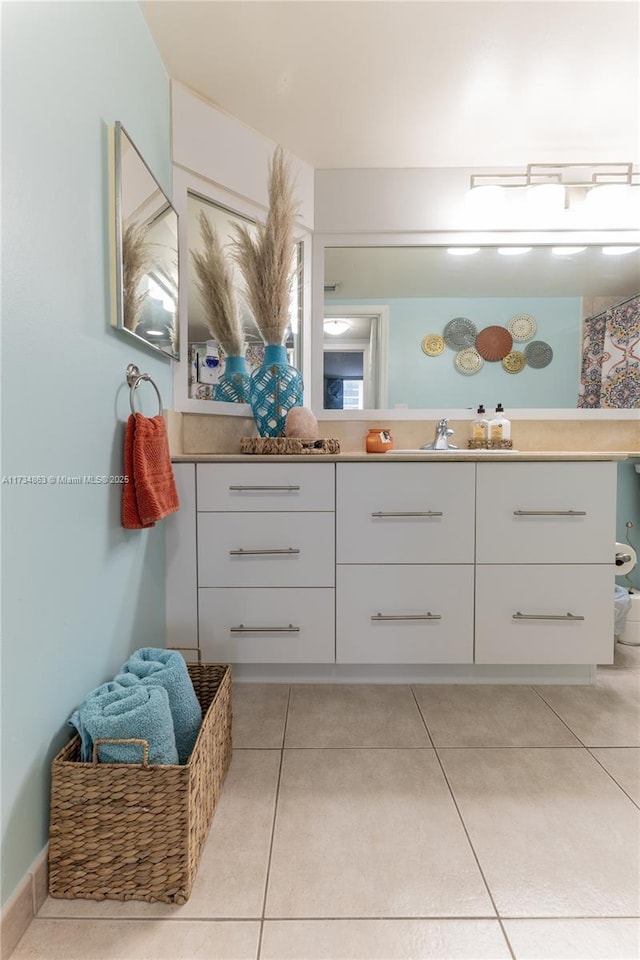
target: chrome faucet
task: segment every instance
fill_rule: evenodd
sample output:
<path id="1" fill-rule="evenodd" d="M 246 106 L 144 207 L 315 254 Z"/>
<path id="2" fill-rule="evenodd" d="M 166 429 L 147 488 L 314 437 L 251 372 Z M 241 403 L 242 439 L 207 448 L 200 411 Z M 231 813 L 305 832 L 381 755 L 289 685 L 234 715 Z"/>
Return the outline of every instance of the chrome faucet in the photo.
<path id="1" fill-rule="evenodd" d="M 420 449 L 433 450 L 441 450 L 458 449 L 457 446 L 449 443 L 449 437 L 453 436 L 454 430 L 448 427 L 448 419 L 444 418 L 437 422 L 434 440 L 432 443 L 426 444 Z"/>

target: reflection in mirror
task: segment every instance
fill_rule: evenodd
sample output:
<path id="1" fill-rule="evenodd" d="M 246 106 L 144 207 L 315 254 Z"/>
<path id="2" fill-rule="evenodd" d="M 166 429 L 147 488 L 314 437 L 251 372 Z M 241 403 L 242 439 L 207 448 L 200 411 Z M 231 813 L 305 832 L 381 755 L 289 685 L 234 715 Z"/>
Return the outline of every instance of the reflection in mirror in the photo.
<path id="1" fill-rule="evenodd" d="M 112 324 L 173 359 L 179 359 L 178 293 L 178 218 L 174 209 L 121 124 L 117 123 L 110 130 L 110 149 L 112 200 L 113 214 L 111 224 L 114 241 L 111 246 L 112 258 Z"/>
<path id="2" fill-rule="evenodd" d="M 200 215 L 204 212 L 228 257 L 228 264 L 233 273 L 240 319 L 244 332 L 245 356 L 249 373 L 262 363 L 264 356 L 264 342 L 256 326 L 243 294 L 243 286 L 239 270 L 231 253 L 231 245 L 235 237 L 234 224 L 241 224 L 250 229 L 256 227 L 252 221 L 198 194 L 189 192 L 187 197 L 188 223 L 188 245 L 190 253 L 203 253 L 200 223 Z M 188 295 L 189 385 L 188 396 L 193 399 L 223 399 L 215 390 L 225 370 L 225 354 L 209 327 L 199 290 L 192 256 L 190 256 L 187 290 Z M 298 261 L 290 309 L 290 320 L 284 340 L 288 362 L 299 369 L 301 349 L 300 328 L 302 313 L 302 248 L 300 243 L 295 251 Z"/>
<path id="3" fill-rule="evenodd" d="M 324 409 L 437 408 L 493 407 L 498 401 L 511 408 L 640 407 L 640 253 L 638 247 L 587 246 L 554 248 L 537 244 L 509 257 L 515 247 L 482 246 L 460 257 L 461 249 L 441 246 L 325 247 Z M 362 321 L 365 317 L 383 318 L 380 323 L 376 337 Z M 330 326 L 337 317 L 350 325 L 340 332 Z M 367 373 L 367 344 L 372 368 Z"/>

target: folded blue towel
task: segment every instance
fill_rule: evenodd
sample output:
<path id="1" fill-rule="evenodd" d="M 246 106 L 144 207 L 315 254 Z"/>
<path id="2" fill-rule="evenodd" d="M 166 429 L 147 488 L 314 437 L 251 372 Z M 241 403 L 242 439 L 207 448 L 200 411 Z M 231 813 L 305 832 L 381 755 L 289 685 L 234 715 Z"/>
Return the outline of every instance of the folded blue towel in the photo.
<path id="1" fill-rule="evenodd" d="M 147 647 L 136 650 L 122 668 L 117 678 L 121 683 L 123 675 L 133 674 L 145 685 L 159 685 L 167 691 L 174 726 L 176 746 L 180 763 L 186 763 L 193 749 L 202 721 L 202 712 L 184 659 L 179 652 L 164 649 Z"/>
<path id="2" fill-rule="evenodd" d="M 74 713 L 69 722 L 77 728 L 81 737 L 81 760 L 86 762 L 92 759 L 94 741 L 98 739 L 142 739 L 149 743 L 149 764 L 175 764 L 179 762 L 168 695 L 162 687 L 133 682 L 124 686 L 116 681 L 110 681 L 90 693 L 80 707 Z M 140 763 L 143 755 L 141 746 L 129 744 L 99 744 L 98 757 L 102 763 Z"/>

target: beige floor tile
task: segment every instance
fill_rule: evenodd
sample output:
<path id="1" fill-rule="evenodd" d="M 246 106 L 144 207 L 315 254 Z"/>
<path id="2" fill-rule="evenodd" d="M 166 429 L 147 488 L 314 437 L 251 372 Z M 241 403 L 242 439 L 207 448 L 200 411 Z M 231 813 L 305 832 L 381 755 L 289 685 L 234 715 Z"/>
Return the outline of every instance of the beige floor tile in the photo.
<path id="1" fill-rule="evenodd" d="M 256 960 L 260 925 L 256 922 L 195 921 L 177 922 L 166 921 L 60 920 L 35 919 L 20 942 L 11 960 Z"/>
<path id="2" fill-rule="evenodd" d="M 619 674 L 599 670 L 597 683 L 593 685 L 557 686 L 550 685 L 535 687 L 542 697 L 586 746 L 640 746 L 640 681 L 638 675 L 626 672 Z"/>
<path id="3" fill-rule="evenodd" d="M 636 960 L 640 955 L 640 926 L 637 920 L 623 919 L 593 919 L 577 920 L 504 920 L 504 926 L 517 960 L 604 960 Z"/>
<path id="4" fill-rule="evenodd" d="M 366 960 L 446 960 L 508 960 L 510 953 L 497 920 L 351 920 L 265 921 L 261 950 L 261 960 Z"/>
<path id="5" fill-rule="evenodd" d="M 285 747 L 422 747 L 431 745 L 409 686 L 401 684 L 309 684 L 292 686 L 285 742 Z"/>
<path id="6" fill-rule="evenodd" d="M 580 746 L 579 742 L 531 687 L 520 685 L 458 685 L 415 685 L 413 689 L 435 746 L 451 747 L 482 746 Z"/>
<path id="7" fill-rule="evenodd" d="M 371 917 L 494 917 L 494 911 L 432 748 L 391 750 L 379 749 L 285 750 L 281 780 L 265 916 L 272 919 L 364 918 Z"/>
<path id="8" fill-rule="evenodd" d="M 260 918 L 262 912 L 280 758 L 280 752 L 243 750 L 234 753 L 231 766 L 204 850 L 190 899 L 184 905 L 176 906 L 160 903 L 105 901 L 46 899 L 38 917 L 129 918 L 173 917 L 188 918 Z"/>
<path id="9" fill-rule="evenodd" d="M 636 803 L 640 806 L 640 748 L 628 747 L 626 748 L 593 748 L 591 751 L 616 781 Z"/>
<path id="10" fill-rule="evenodd" d="M 640 873 L 639 866 L 640 812 L 585 749 L 524 749 L 516 750 L 496 749 L 442 750 L 438 751 L 478 859 L 501 916 L 520 917 L 635 916 L 640 908 Z"/>
<path id="11" fill-rule="evenodd" d="M 253 748 L 263 749 L 282 748 L 289 690 L 289 684 L 233 683 L 233 748 Z"/>

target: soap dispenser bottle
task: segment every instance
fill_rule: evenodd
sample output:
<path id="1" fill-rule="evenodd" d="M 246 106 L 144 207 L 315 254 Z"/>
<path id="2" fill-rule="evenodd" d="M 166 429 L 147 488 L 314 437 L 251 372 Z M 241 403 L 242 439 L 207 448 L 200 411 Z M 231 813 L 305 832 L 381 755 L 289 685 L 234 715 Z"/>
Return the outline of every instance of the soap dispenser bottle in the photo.
<path id="1" fill-rule="evenodd" d="M 510 441 L 511 437 L 511 422 L 504 414 L 503 404 L 498 403 L 495 412 L 495 417 L 490 420 L 488 425 L 489 429 L 488 433 L 491 443 L 498 445 L 503 441 Z"/>
<path id="2" fill-rule="evenodd" d="M 477 409 L 477 415 L 472 424 L 472 434 L 473 446 L 476 448 L 486 447 L 488 438 L 488 422 L 484 406 L 481 403 Z"/>

